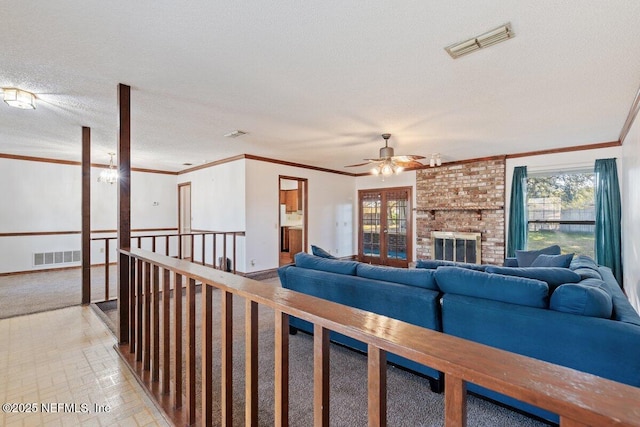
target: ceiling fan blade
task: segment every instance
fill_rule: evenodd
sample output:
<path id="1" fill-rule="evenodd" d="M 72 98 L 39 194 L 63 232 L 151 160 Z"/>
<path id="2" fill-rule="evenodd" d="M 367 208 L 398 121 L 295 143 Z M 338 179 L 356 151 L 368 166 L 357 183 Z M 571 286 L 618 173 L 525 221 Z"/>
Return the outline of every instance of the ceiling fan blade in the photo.
<path id="1" fill-rule="evenodd" d="M 407 168 L 419 168 L 425 166 L 425 165 L 417 161 L 413 160 L 409 161 L 396 161 L 395 163 L 400 166 L 406 169 Z"/>
<path id="2" fill-rule="evenodd" d="M 371 161 L 367 161 L 367 162 L 357 164 L 347 165 L 343 167 L 355 167 L 367 165 L 371 163 Z"/>
<path id="3" fill-rule="evenodd" d="M 398 162 L 408 162 L 421 159 L 425 159 L 427 157 L 416 155 L 403 155 L 399 156 L 394 156 L 393 159 L 394 160 Z"/>

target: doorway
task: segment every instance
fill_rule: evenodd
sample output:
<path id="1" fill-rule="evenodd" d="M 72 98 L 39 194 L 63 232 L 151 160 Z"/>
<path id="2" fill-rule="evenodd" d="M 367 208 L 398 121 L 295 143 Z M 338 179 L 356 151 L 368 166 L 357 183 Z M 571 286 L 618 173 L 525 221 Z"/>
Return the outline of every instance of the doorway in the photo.
<path id="1" fill-rule="evenodd" d="M 308 193 L 308 179 L 295 177 L 279 176 L 279 183 L 278 203 L 279 209 L 279 239 L 278 243 L 279 253 L 279 266 L 293 263 L 295 254 L 301 252 L 307 252 L 307 215 Z"/>
<path id="2" fill-rule="evenodd" d="M 191 213 L 191 182 L 187 182 L 178 185 L 178 195 L 179 199 L 178 208 L 178 234 L 188 234 L 192 232 L 191 225 L 192 216 Z M 192 236 L 180 236 L 179 252 L 179 256 L 184 259 L 191 259 L 191 242 Z"/>
<path id="3" fill-rule="evenodd" d="M 412 187 L 398 187 L 398 188 L 359 190 L 359 220 L 358 259 L 363 262 L 399 267 L 407 267 L 412 260 L 412 240 L 413 242 L 411 209 Z"/>

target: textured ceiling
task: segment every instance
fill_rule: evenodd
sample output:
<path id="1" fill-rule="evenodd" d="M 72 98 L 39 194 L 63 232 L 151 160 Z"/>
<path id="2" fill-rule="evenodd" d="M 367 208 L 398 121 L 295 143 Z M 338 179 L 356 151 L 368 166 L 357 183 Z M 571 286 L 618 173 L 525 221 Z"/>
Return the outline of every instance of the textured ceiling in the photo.
<path id="1" fill-rule="evenodd" d="M 637 0 L 597 1 L 358 1 L 331 0 L 319 2 L 281 1 L 123 1 L 72 0 L 60 1 L 11 0 L 3 2 L 3 24 L 0 28 L 0 87 L 17 87 L 37 93 L 39 107 L 34 111 L 22 111 L 0 104 L 0 153 L 80 161 L 81 126 L 92 127 L 92 161 L 106 164 L 117 143 L 117 84 L 122 83 L 132 86 L 132 166 L 176 171 L 187 168 L 182 163 L 200 164 L 244 153 L 351 172 L 367 171 L 342 167 L 377 155 L 387 131 L 397 154 L 429 155 L 437 151 L 448 161 L 617 140 L 640 81 L 640 4 Z M 442 48 L 486 31 L 510 21 L 516 38 L 453 61 Z M 249 133 L 233 140 L 222 136 L 237 128 Z"/>

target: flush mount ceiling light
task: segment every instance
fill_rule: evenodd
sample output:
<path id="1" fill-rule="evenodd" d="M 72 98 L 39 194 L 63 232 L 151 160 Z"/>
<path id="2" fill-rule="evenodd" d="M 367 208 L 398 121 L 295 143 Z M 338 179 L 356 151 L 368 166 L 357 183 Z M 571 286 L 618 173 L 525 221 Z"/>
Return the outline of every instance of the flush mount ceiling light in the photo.
<path id="1" fill-rule="evenodd" d="M 227 137 L 234 138 L 247 134 L 248 133 L 240 130 L 235 130 L 233 131 L 228 133 L 223 136 Z"/>
<path id="2" fill-rule="evenodd" d="M 4 100 L 10 106 L 22 109 L 35 109 L 35 95 L 30 92 L 15 88 L 3 88 Z"/>
<path id="3" fill-rule="evenodd" d="M 491 46 L 495 44 L 509 39 L 515 36 L 510 23 L 501 26 L 473 38 L 448 46 L 445 49 L 450 56 L 455 59 L 480 49 Z"/>

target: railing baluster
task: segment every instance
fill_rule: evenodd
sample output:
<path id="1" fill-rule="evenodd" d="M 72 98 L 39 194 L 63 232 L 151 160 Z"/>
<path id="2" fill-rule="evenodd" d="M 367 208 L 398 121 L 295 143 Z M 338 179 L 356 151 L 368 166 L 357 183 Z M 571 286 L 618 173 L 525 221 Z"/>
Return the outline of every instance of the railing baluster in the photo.
<path id="1" fill-rule="evenodd" d="M 178 234 L 178 259 L 182 259 L 182 246 L 183 234 L 179 233 L 181 234 Z"/>
<path id="2" fill-rule="evenodd" d="M 195 279 L 189 277 L 186 292 L 186 330 L 187 336 L 186 353 L 186 381 L 187 419 L 189 424 L 193 424 L 196 420 L 196 333 Z"/>
<path id="3" fill-rule="evenodd" d="M 109 238 L 105 239 L 105 301 L 109 300 L 109 285 L 110 280 L 109 273 L 109 251 L 110 253 L 109 244 Z"/>
<path id="4" fill-rule="evenodd" d="M 289 356 L 288 352 L 289 340 L 288 332 L 289 326 L 289 315 L 276 309 L 275 314 L 275 404 L 275 425 L 283 427 L 288 427 L 289 391 L 288 377 L 289 365 Z"/>
<path id="5" fill-rule="evenodd" d="M 466 400 L 466 383 L 462 379 L 450 375 L 446 375 L 445 380 L 445 426 L 450 427 L 456 426 L 461 427 L 466 427 Z"/>
<path id="6" fill-rule="evenodd" d="M 137 293 L 136 300 L 136 330 L 135 339 L 136 337 L 135 355 L 136 361 L 141 362 L 143 357 L 143 300 L 144 296 L 143 291 L 143 272 L 145 263 L 141 259 L 137 259 L 137 269 L 136 292 Z"/>
<path id="7" fill-rule="evenodd" d="M 165 255 L 168 256 L 169 256 L 169 247 L 170 237 L 171 236 L 167 235 L 165 237 Z"/>
<path id="8" fill-rule="evenodd" d="M 152 362 L 152 381 L 159 381 L 160 363 L 159 365 L 160 357 L 160 289 L 159 284 L 160 280 L 159 275 L 159 268 L 157 265 L 153 265 L 153 289 L 152 293 L 153 311 L 153 339 Z"/>
<path id="9" fill-rule="evenodd" d="M 223 233 L 223 259 L 222 268 L 225 272 L 227 269 L 227 233 Z"/>
<path id="10" fill-rule="evenodd" d="M 130 272 L 129 295 L 129 314 L 130 312 L 129 321 L 129 353 L 135 353 L 136 343 L 137 338 L 136 335 L 136 321 L 135 317 L 136 309 L 136 292 L 137 280 L 136 282 L 137 274 L 137 263 L 135 258 L 129 258 L 130 266 Z"/>
<path id="11" fill-rule="evenodd" d="M 218 268 L 217 259 L 217 233 L 213 233 L 213 264 L 212 262 L 213 268 Z"/>
<path id="12" fill-rule="evenodd" d="M 245 425 L 258 426 L 258 304 L 248 299 L 245 302 Z"/>
<path id="13" fill-rule="evenodd" d="M 202 370 L 201 377 L 202 381 L 201 390 L 201 396 L 202 426 L 211 426 L 213 421 L 212 417 L 213 403 L 213 375 L 212 356 L 213 350 L 212 327 L 213 318 L 212 313 L 213 287 L 205 283 L 201 284 L 202 314 L 202 319 L 201 330 L 202 334 L 201 341 L 201 350 Z"/>
<path id="14" fill-rule="evenodd" d="M 330 331 L 315 323 L 314 328 L 314 426 L 319 427 L 325 427 L 329 426 L 329 393 L 330 387 L 329 383 L 330 375 L 330 367 L 329 363 L 330 359 L 329 350 L 330 340 L 329 342 Z"/>
<path id="15" fill-rule="evenodd" d="M 182 405 L 182 326 L 182 276 L 176 272 L 174 275 L 174 287 L 173 291 L 174 299 L 174 385 L 174 404 L 176 408 L 180 408 Z"/>
<path id="16" fill-rule="evenodd" d="M 386 411 L 387 407 L 386 402 L 387 389 L 386 378 L 387 374 L 386 359 L 386 352 L 369 343 L 368 351 L 368 426 L 378 426 L 382 427 L 386 426 Z"/>
<path id="17" fill-rule="evenodd" d="M 170 391 L 170 271 L 163 267 L 162 306 L 162 386 L 163 394 L 168 394 Z"/>
<path id="18" fill-rule="evenodd" d="M 190 259 L 193 263 L 195 261 L 194 246 L 194 239 L 195 241 L 193 234 L 189 234 L 190 255 Z"/>
<path id="19" fill-rule="evenodd" d="M 143 366 L 144 370 L 149 371 L 151 366 L 151 264 L 147 262 L 145 265 L 144 297 L 144 346 Z"/>
<path id="20" fill-rule="evenodd" d="M 232 419 L 233 405 L 233 294 L 226 291 L 222 291 L 221 302 L 221 330 L 222 334 L 221 339 L 221 397 L 222 425 L 230 427 L 233 425 Z"/>
<path id="21" fill-rule="evenodd" d="M 152 236 L 152 252 L 156 253 L 156 240 L 157 236 L 153 235 L 155 236 Z"/>
<path id="22" fill-rule="evenodd" d="M 236 232 L 233 232 L 233 274 L 236 274 L 237 270 L 236 269 L 237 250 L 236 243 L 236 238 L 237 240 Z"/>
<path id="23" fill-rule="evenodd" d="M 205 265 L 205 236 L 207 236 L 203 233 L 199 235 L 201 235 L 201 264 L 204 265 Z"/>
<path id="24" fill-rule="evenodd" d="M 141 237 L 137 237 L 137 248 L 141 248 Z"/>

